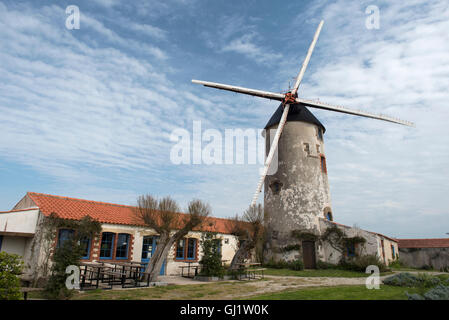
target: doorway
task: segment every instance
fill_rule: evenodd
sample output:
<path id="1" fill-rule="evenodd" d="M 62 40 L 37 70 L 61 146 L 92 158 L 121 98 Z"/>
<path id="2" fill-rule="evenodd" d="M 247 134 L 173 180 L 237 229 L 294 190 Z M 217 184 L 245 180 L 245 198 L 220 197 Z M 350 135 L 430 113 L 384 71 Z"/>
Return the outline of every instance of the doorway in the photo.
<path id="1" fill-rule="evenodd" d="M 315 242 L 313 241 L 303 241 L 302 244 L 303 260 L 305 269 L 316 269 L 316 261 Z"/>
<path id="2" fill-rule="evenodd" d="M 157 245 L 157 237 L 155 236 L 144 236 L 143 239 L 142 251 L 141 262 L 145 263 L 142 268 L 145 269 L 147 266 L 154 252 Z M 160 274 L 160 275 L 164 275 L 165 273 L 165 268 L 166 262 L 165 259 L 161 267 Z"/>

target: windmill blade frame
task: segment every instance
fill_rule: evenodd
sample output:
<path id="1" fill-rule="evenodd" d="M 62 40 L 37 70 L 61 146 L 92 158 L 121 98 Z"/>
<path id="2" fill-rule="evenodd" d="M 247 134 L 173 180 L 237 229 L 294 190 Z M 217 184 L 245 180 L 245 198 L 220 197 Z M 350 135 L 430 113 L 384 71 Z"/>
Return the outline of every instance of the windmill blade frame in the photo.
<path id="1" fill-rule="evenodd" d="M 192 83 L 199 84 L 208 87 L 225 90 L 249 95 L 258 97 L 267 98 L 273 100 L 281 101 L 285 98 L 285 94 L 259 90 L 230 85 L 218 83 L 199 80 L 194 80 L 193 78 Z"/>
<path id="2" fill-rule="evenodd" d="M 415 124 L 411 122 L 391 117 L 386 115 L 380 114 L 376 114 L 360 110 L 354 110 L 341 106 L 333 105 L 319 101 L 303 99 L 301 98 L 296 98 L 296 102 L 304 105 L 310 107 L 326 110 L 338 112 L 348 114 L 370 118 L 380 120 L 386 121 L 399 124 L 406 126 L 415 127 Z"/>
<path id="3" fill-rule="evenodd" d="M 280 136 L 284 128 L 287 118 L 290 106 L 290 104 L 285 104 L 283 112 L 280 122 L 276 131 L 275 136 L 270 146 L 270 150 L 265 162 L 264 169 L 262 174 L 260 178 L 254 195 L 250 206 L 255 206 L 259 195 L 264 184 L 265 178 L 271 165 L 271 163 L 274 157 L 274 152 L 276 151 Z"/>
<path id="4" fill-rule="evenodd" d="M 303 78 L 304 74 L 309 62 L 311 57 L 317 41 L 324 23 L 324 22 L 325 21 L 321 20 L 318 27 L 316 31 L 313 39 L 310 45 L 305 59 L 302 65 L 299 73 L 296 79 L 295 86 L 294 86 L 291 94 L 296 95 L 300 84 Z"/>

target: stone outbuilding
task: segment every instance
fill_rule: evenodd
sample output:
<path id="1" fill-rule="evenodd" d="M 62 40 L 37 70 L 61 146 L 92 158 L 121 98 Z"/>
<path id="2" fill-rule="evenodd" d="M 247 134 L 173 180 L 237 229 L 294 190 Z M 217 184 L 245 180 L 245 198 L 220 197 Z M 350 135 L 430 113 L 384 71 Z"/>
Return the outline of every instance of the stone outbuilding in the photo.
<path id="1" fill-rule="evenodd" d="M 400 255 L 400 261 L 408 266 L 416 268 L 431 268 L 444 271 L 449 271 L 449 238 L 436 238 L 432 239 L 398 239 Z"/>

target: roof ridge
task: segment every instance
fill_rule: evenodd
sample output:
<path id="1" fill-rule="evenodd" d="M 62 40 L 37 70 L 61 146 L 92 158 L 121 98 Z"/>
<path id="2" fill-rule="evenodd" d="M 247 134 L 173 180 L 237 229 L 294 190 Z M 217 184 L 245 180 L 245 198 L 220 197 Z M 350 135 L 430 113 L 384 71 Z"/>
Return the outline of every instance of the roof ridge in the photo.
<path id="1" fill-rule="evenodd" d="M 99 204 L 116 206 L 123 207 L 132 208 L 136 208 L 136 206 L 127 205 L 112 203 L 100 201 L 83 199 L 70 197 L 65 196 L 61 196 L 48 194 L 32 192 L 27 192 L 28 196 L 29 195 L 43 196 L 56 198 L 63 199 L 72 200 L 84 202 L 89 202 Z"/>
<path id="2" fill-rule="evenodd" d="M 33 196 L 31 195 L 50 197 L 61 199 L 72 200 L 76 201 L 92 203 L 104 205 L 123 207 L 132 209 L 137 208 L 137 206 L 125 205 L 100 201 L 83 199 L 64 196 L 55 195 L 42 193 L 32 192 L 27 192 L 27 194 Z M 219 217 L 209 216 L 206 218 L 215 219 L 216 219 L 228 221 L 232 219 L 233 218 L 225 218 Z M 182 214 L 188 214 L 185 212 L 177 212 L 175 213 Z"/>

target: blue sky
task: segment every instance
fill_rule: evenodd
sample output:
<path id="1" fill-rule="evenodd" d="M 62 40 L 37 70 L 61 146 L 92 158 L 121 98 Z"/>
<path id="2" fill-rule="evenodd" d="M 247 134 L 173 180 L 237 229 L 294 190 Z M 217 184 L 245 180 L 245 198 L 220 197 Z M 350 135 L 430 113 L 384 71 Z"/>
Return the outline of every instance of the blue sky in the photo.
<path id="1" fill-rule="evenodd" d="M 139 194 L 172 195 L 183 207 L 191 198 L 200 198 L 211 203 L 215 216 L 228 217 L 241 212 L 248 206 L 257 183 L 259 165 L 174 165 L 170 163 L 170 133 L 177 128 L 191 129 L 193 120 L 201 120 L 203 128 L 263 128 L 278 103 L 195 86 L 189 82 L 193 78 L 279 92 L 286 89 L 298 71 L 319 21 L 324 18 L 325 23 L 299 92 L 299 96 L 386 114 L 415 122 L 417 128 L 408 128 L 383 122 L 318 110 L 311 110 L 326 126 L 326 155 L 335 221 L 398 237 L 445 237 L 449 229 L 449 168 L 449 139 L 447 123 L 449 119 L 449 8 L 447 1 L 408 1 L 404 3 L 388 1 L 294 1 L 280 5 L 273 1 L 212 1 L 189 0 L 143 1 L 94 0 L 88 1 L 0 1 L 0 210 L 8 210 L 28 191 L 47 193 L 132 205 Z M 65 26 L 67 5 L 78 5 L 81 15 L 80 30 L 68 30 Z M 365 27 L 367 5 L 377 5 L 380 9 L 380 29 L 371 31 Z"/>

